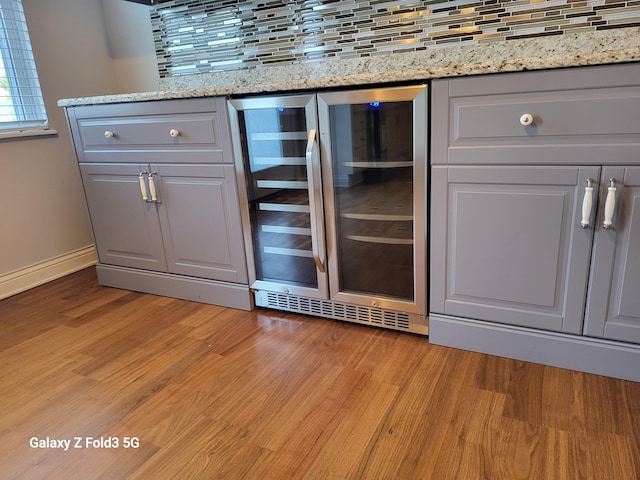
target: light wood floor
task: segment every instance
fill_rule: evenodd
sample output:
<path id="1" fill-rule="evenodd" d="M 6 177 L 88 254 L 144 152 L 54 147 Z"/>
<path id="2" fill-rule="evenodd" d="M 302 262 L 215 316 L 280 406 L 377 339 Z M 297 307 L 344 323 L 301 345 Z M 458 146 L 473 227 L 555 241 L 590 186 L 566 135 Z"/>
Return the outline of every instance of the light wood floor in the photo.
<path id="1" fill-rule="evenodd" d="M 9 479 L 323 479 L 566 479 L 570 478 L 636 480 L 640 471 L 640 384 L 600 377 L 430 345 L 426 338 L 345 323 L 262 310 L 250 313 L 97 286 L 92 268 L 0 302 L 0 479 Z M 72 440 L 70 450 L 30 447 L 31 438 Z M 88 437 L 118 439 L 118 448 L 74 448 L 76 436 L 84 447 Z M 138 437 L 139 448 L 124 448 L 125 437 Z"/>

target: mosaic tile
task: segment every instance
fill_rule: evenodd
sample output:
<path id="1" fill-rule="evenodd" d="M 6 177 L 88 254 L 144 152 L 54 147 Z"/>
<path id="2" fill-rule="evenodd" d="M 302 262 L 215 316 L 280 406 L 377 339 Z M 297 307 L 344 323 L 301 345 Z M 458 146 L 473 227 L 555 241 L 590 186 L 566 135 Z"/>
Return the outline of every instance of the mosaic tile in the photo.
<path id="1" fill-rule="evenodd" d="M 416 52 L 451 44 L 470 45 L 533 37 L 638 26 L 640 22 L 640 1 L 608 0 L 435 0 L 427 1 L 405 0 L 272 0 L 172 0 L 150 9 L 160 78 L 258 68 L 275 65 L 317 62 L 324 59 L 366 57 L 404 52 Z"/>

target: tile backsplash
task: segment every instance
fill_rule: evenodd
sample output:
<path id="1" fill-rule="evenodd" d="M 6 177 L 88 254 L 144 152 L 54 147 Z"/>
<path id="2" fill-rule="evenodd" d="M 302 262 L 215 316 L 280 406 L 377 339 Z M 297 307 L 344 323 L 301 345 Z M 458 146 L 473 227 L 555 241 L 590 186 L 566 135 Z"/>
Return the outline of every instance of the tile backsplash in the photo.
<path id="1" fill-rule="evenodd" d="M 565 33 L 640 26 L 640 1 L 604 0 L 439 0 L 424 1 L 404 0 L 283 0 L 271 1 L 249 0 L 172 0 L 150 9 L 160 76 L 165 77 L 265 67 L 276 64 L 292 64 L 321 61 L 325 59 L 359 57 L 510 40 L 531 37 L 561 35 Z"/>

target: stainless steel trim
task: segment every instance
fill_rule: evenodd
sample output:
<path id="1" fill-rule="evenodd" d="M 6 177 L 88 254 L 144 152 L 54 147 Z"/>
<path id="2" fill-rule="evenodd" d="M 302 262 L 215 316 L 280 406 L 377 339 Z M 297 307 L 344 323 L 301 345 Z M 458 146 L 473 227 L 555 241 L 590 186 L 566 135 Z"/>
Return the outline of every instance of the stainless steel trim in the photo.
<path id="1" fill-rule="evenodd" d="M 228 100 L 227 106 L 233 151 L 235 167 L 241 218 L 249 284 L 253 284 L 256 280 L 255 259 L 253 247 L 247 183 L 244 160 L 242 153 L 243 149 L 239 114 L 243 107 L 243 102 Z"/>
<path id="2" fill-rule="evenodd" d="M 253 290 L 259 290 L 277 293 L 279 294 L 298 295 L 315 299 L 319 301 L 326 301 L 326 299 L 319 296 L 319 292 L 318 288 L 299 285 L 301 284 L 290 283 L 282 281 L 270 280 L 257 280 L 250 285 Z"/>
<path id="3" fill-rule="evenodd" d="M 250 109 L 287 108 L 306 108 L 311 102 L 315 102 L 315 94 L 305 94 L 297 95 L 265 96 L 231 99 L 228 102 L 235 112 Z"/>
<path id="4" fill-rule="evenodd" d="M 416 85 L 412 86 L 368 88 L 360 90 L 350 90 L 322 93 L 318 95 L 319 99 L 328 104 L 334 105 L 343 104 L 361 104 L 375 102 L 383 102 L 414 101 L 427 88 L 426 85 Z M 424 133 L 422 137 L 427 136 Z"/>
<path id="5" fill-rule="evenodd" d="M 320 132 L 319 137 L 324 184 L 324 198 L 327 214 L 327 240 L 328 268 L 331 296 L 331 300 L 366 306 L 371 306 L 373 300 L 378 303 L 379 308 L 422 314 L 426 314 L 427 302 L 427 237 L 428 161 L 427 134 L 429 130 L 428 117 L 428 91 L 425 85 L 384 88 L 322 93 L 318 95 L 318 109 Z M 413 103 L 413 178 L 414 182 L 413 197 L 413 217 L 392 215 L 388 217 L 384 216 L 364 217 L 372 214 L 356 214 L 349 218 L 373 220 L 403 221 L 413 220 L 414 262 L 414 301 L 391 298 L 381 298 L 374 295 L 352 293 L 341 291 L 338 273 L 337 238 L 335 211 L 333 169 L 329 109 L 333 105 L 376 102 L 409 101 Z M 344 215 L 354 215 L 347 211 Z"/>
<path id="6" fill-rule="evenodd" d="M 275 292 L 258 290 L 254 292 L 256 305 L 275 309 L 295 312 L 310 315 L 380 327 L 394 330 L 407 331 L 428 336 L 429 320 L 426 315 L 399 311 L 395 311 L 379 307 L 365 306 L 312 298 L 307 298 L 285 288 L 280 292 Z"/>
<path id="7" fill-rule="evenodd" d="M 227 104 L 230 120 L 238 189 L 240 204 L 248 274 L 251 288 L 283 293 L 285 289 L 293 294 L 300 295 L 307 297 L 324 299 L 328 298 L 328 278 L 326 272 L 317 271 L 317 288 L 268 279 L 262 280 L 257 279 L 256 267 L 253 240 L 253 235 L 249 205 L 253 199 L 249 199 L 248 179 L 245 161 L 243 155 L 244 149 L 240 122 L 242 111 L 254 109 L 283 108 L 300 108 L 305 110 L 306 129 L 317 129 L 317 123 L 316 94 L 293 95 L 254 97 L 228 100 Z M 319 243 L 324 251 L 324 229 L 322 228 L 320 236 L 316 227 L 318 220 L 323 227 L 322 199 L 320 195 L 320 205 L 317 201 L 314 209 L 309 205 L 281 204 L 266 202 L 260 202 L 257 207 L 263 210 L 304 213 L 310 214 L 311 218 L 317 217 L 316 222 L 312 222 L 312 243 Z M 312 162 L 316 174 L 312 171 L 307 173 L 308 177 L 319 178 L 319 152 L 317 145 L 313 147 Z M 315 190 L 309 185 L 310 194 Z M 307 164 L 307 159 L 305 155 L 303 164 Z M 315 211 L 320 210 L 319 218 Z M 299 162 L 298 158 L 290 162 Z"/>

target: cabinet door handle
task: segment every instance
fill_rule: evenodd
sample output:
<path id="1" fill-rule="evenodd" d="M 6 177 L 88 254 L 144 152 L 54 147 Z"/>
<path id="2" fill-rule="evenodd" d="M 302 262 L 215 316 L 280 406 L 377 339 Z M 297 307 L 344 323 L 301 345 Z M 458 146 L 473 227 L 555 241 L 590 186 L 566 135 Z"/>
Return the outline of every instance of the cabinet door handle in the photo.
<path id="1" fill-rule="evenodd" d="M 180 137 L 181 133 L 179 130 L 175 129 L 171 129 L 169 133 L 172 138 Z"/>
<path id="2" fill-rule="evenodd" d="M 582 206 L 582 213 L 581 228 L 587 228 L 590 223 L 590 219 L 592 211 L 593 193 L 592 181 L 589 177 L 587 180 L 587 185 L 585 189 Z"/>
<path id="3" fill-rule="evenodd" d="M 616 190 L 614 179 L 609 179 L 610 185 L 608 188 L 608 191 L 605 202 L 605 207 L 603 227 L 605 229 L 610 229 L 612 225 L 612 222 L 615 210 Z"/>
<path id="4" fill-rule="evenodd" d="M 158 199 L 157 195 L 157 191 L 154 178 L 154 175 L 158 175 L 153 173 L 149 173 L 148 175 L 149 183 L 149 187 L 151 195 L 151 201 L 154 203 L 161 203 Z"/>
<path id="5" fill-rule="evenodd" d="M 146 172 L 141 172 L 139 176 L 139 185 L 143 201 L 148 202 L 149 200 L 146 184 L 144 176 L 148 173 Z"/>
<path id="6" fill-rule="evenodd" d="M 324 247 L 317 244 L 324 241 L 324 237 L 322 212 L 318 210 L 318 202 L 322 202 L 320 187 L 315 180 L 313 160 L 313 150 L 316 134 L 316 129 L 310 129 L 306 150 L 307 177 L 309 189 L 309 199 L 312 230 L 315 231 L 315 238 L 312 238 L 312 250 L 313 258 L 317 268 L 320 273 L 325 273 L 325 268 L 323 260 L 324 256 Z"/>

